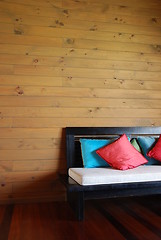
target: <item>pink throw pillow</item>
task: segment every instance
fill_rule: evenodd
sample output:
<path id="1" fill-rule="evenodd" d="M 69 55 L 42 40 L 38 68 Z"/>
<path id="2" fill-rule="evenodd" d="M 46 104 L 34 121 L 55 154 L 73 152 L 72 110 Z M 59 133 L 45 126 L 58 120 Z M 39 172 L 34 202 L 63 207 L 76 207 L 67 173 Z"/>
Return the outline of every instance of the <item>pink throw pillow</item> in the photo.
<path id="1" fill-rule="evenodd" d="M 136 150 L 131 144 L 128 140 L 127 136 L 124 133 L 121 137 L 114 142 L 104 147 L 97 150 L 96 153 L 101 157 L 112 167 L 116 169 L 123 170 L 134 168 L 143 164 L 147 163 L 147 161 L 143 156 L 143 155 Z"/>
<path id="2" fill-rule="evenodd" d="M 157 160 L 161 161 L 161 134 L 160 136 L 154 147 L 148 152 L 147 156 L 155 158 Z"/>

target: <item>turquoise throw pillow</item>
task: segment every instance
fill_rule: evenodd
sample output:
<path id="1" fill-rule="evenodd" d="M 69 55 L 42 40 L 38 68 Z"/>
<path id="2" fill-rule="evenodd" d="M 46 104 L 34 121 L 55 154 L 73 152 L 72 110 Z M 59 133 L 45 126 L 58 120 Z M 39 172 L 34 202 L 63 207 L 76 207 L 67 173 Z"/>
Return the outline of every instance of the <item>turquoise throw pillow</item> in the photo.
<path id="1" fill-rule="evenodd" d="M 109 164 L 102 159 L 101 157 L 96 154 L 96 150 L 105 146 L 111 143 L 117 139 L 115 138 L 111 138 L 113 139 L 80 139 L 81 147 L 82 154 L 83 164 L 85 168 L 105 167 L 109 167 Z"/>
<path id="2" fill-rule="evenodd" d="M 155 138 L 153 137 L 138 137 L 137 139 L 140 146 L 142 150 L 142 152 L 144 156 L 148 161 L 147 165 L 157 165 L 160 163 L 157 161 L 153 158 L 148 157 L 147 154 L 149 151 L 150 150 L 151 150 L 155 143 Z"/>

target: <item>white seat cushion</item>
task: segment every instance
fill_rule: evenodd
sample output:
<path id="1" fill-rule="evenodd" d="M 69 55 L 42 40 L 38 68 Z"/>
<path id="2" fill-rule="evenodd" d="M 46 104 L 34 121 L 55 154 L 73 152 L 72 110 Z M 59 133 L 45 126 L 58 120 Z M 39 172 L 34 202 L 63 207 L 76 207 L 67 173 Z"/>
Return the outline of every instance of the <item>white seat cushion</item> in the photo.
<path id="1" fill-rule="evenodd" d="M 161 179 L 161 165 L 150 165 L 146 166 L 140 166 L 136 168 L 127 170 L 125 171 L 117 170 L 110 168 L 70 168 L 68 172 L 69 176 L 72 178 L 81 185 L 90 185 L 109 184 L 122 183 L 139 182 L 156 181 L 160 181 Z"/>

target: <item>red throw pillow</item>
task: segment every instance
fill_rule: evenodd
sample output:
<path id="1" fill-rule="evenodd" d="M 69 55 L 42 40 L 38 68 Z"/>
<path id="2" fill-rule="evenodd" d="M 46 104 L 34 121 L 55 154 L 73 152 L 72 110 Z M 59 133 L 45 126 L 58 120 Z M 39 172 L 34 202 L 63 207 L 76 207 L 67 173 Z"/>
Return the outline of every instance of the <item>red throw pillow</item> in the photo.
<path id="1" fill-rule="evenodd" d="M 147 163 L 147 161 L 143 156 L 143 155 L 136 150 L 131 144 L 128 140 L 127 136 L 124 133 L 119 139 L 112 143 L 104 147 L 97 150 L 96 153 L 101 157 L 111 166 L 116 169 L 125 170 L 137 167 L 138 166 Z"/>
<path id="2" fill-rule="evenodd" d="M 155 158 L 157 160 L 161 161 L 161 134 L 157 142 L 153 148 L 148 152 L 147 156 Z"/>

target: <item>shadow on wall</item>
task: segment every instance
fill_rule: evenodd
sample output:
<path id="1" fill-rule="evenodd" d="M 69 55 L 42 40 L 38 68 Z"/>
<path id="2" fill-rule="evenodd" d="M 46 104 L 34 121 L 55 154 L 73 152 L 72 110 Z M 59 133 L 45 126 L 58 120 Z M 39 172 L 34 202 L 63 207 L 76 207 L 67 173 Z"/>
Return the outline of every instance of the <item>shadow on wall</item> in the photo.
<path id="1" fill-rule="evenodd" d="M 16 179 L 12 178 L 12 182 L 5 183 L 5 181 L 1 182 L 1 187 L 0 192 L 4 194 L 4 197 L 0 199 L 1 204 L 2 203 L 13 203 L 32 202 L 55 201 L 62 201 L 66 199 L 65 189 L 64 187 L 59 180 L 58 173 L 61 172 L 61 173 L 66 172 L 65 149 L 65 129 L 62 129 L 62 135 L 61 139 L 59 155 L 58 160 L 59 158 L 58 164 L 56 164 L 56 169 L 52 169 L 52 168 L 46 171 L 41 171 L 37 170 L 33 171 L 28 171 L 21 173 L 22 172 L 17 172 Z M 61 152 L 64 151 L 63 153 Z M 63 154 L 63 159 L 62 157 Z"/>

